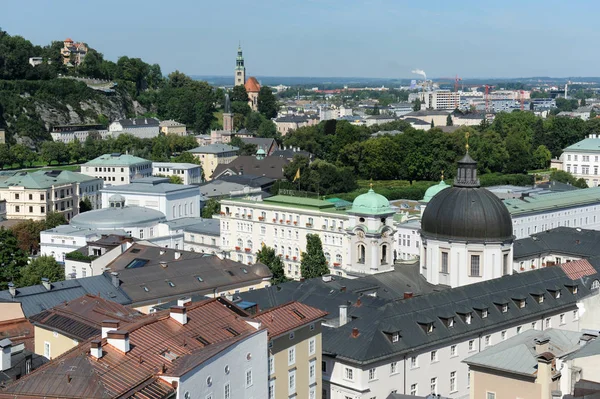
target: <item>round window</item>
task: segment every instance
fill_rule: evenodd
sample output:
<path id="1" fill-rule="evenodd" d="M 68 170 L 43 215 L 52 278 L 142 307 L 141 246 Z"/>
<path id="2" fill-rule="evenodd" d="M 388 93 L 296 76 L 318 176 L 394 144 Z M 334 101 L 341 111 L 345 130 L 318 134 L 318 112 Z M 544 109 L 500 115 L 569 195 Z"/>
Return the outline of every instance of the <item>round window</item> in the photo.
<path id="1" fill-rule="evenodd" d="M 227 364 L 224 369 L 225 373 L 228 374 L 229 374 L 230 370 L 229 366 Z"/>
<path id="2" fill-rule="evenodd" d="M 251 353 L 247 353 L 246 358 L 248 361 L 251 360 L 252 356 Z"/>
<path id="3" fill-rule="evenodd" d="M 190 399 L 191 397 L 191 395 L 189 391 L 186 391 L 184 394 L 184 398 L 186 399 Z"/>
<path id="4" fill-rule="evenodd" d="M 212 386 L 212 377 L 210 376 L 208 376 L 206 380 L 207 386 L 210 386 L 208 387 Z"/>

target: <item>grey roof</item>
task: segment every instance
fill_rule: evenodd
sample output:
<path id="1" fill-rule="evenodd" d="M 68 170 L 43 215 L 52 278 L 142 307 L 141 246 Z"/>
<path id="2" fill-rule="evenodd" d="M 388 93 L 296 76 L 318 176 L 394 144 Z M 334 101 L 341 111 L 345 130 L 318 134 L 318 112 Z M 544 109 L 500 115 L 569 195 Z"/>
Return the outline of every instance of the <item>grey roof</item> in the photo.
<path id="1" fill-rule="evenodd" d="M 595 339 L 580 347 L 580 349 L 566 356 L 565 356 L 564 360 L 570 360 L 574 359 L 600 355 L 600 338 L 595 338 Z"/>
<path id="2" fill-rule="evenodd" d="M 272 186 L 276 180 L 265 176 L 252 175 L 248 174 L 244 174 L 242 175 L 226 175 L 220 176 L 218 180 L 241 184 L 251 187 L 255 187 L 266 188 Z"/>
<path id="3" fill-rule="evenodd" d="M 146 177 L 133 180 L 130 184 L 106 187 L 101 191 L 109 193 L 141 193 L 162 194 L 166 194 L 189 190 L 198 190 L 197 186 L 193 185 L 174 184 L 170 182 L 169 178 L 152 176 L 150 177 Z"/>
<path id="4" fill-rule="evenodd" d="M 209 198 L 213 198 L 220 197 L 229 196 L 232 191 L 238 191 L 242 190 L 247 186 L 244 184 L 237 183 L 226 181 L 221 178 L 226 176 L 220 176 L 219 179 L 209 181 L 200 185 L 200 190 L 202 195 Z"/>
<path id="5" fill-rule="evenodd" d="M 279 286 L 239 294 L 242 299 L 257 303 L 262 310 L 290 300 L 297 300 L 336 315 L 338 305 L 350 303 L 348 313 L 351 319 L 346 325 L 336 328 L 323 328 L 323 352 L 347 361 L 362 364 L 374 362 L 393 356 L 423 351 L 497 331 L 501 329 L 539 319 L 551 312 L 569 311 L 577 308 L 577 301 L 589 295 L 591 282 L 599 277 L 597 273 L 573 282 L 560 267 L 550 267 L 524 273 L 516 274 L 465 286 L 399 300 L 391 300 L 362 295 L 354 287 L 358 284 L 365 284 L 364 293 L 369 293 L 367 286 L 360 278 L 352 281 L 335 279 L 349 285 L 343 292 L 333 286 L 329 290 L 327 284 L 317 279 L 283 284 Z M 454 327 L 448 328 L 442 320 L 450 315 L 455 317 Z M 515 302 L 515 297 L 526 297 L 526 307 L 520 308 Z M 433 322 L 433 332 L 428 334 L 420 322 Z M 546 298 L 541 304 L 531 296 L 541 292 L 546 293 Z M 488 307 L 488 317 L 481 318 L 477 310 L 482 306 Z M 472 313 L 472 324 L 466 324 L 462 317 L 467 311 Z M 508 311 L 503 314 L 497 300 L 508 303 Z M 390 337 L 392 332 L 397 332 L 401 335 L 398 342 L 392 343 Z M 566 286 L 579 285 L 575 295 Z M 558 299 L 550 293 L 557 289 L 562 291 Z M 358 328 L 359 336 L 352 338 L 352 328 Z"/>
<path id="6" fill-rule="evenodd" d="M 110 278 L 103 275 L 89 277 L 55 282 L 51 283 L 51 290 L 49 291 L 42 285 L 35 285 L 21 288 L 17 288 L 15 297 L 11 296 L 8 290 L 0 291 L 0 299 L 12 302 L 20 302 L 25 316 L 28 317 L 63 303 L 80 297 L 86 294 L 100 295 L 102 298 L 122 304 L 130 304 L 131 300 L 125 292 L 112 284 Z"/>
<path id="7" fill-rule="evenodd" d="M 280 157 L 288 159 L 293 159 L 293 157 L 297 155 L 306 157 L 310 159 L 311 159 L 315 156 L 314 155 L 307 151 L 301 150 L 295 150 L 291 148 L 286 149 L 282 149 L 280 148 L 272 153 L 271 157 Z"/>
<path id="8" fill-rule="evenodd" d="M 393 115 L 387 115 L 383 114 L 385 115 L 371 115 L 366 117 L 365 119 L 370 120 L 396 120 L 399 118 Z"/>
<path id="9" fill-rule="evenodd" d="M 259 159 L 254 156 L 239 156 L 228 164 L 219 164 L 215 169 L 213 173 L 213 178 L 218 178 L 220 175 L 229 171 L 234 174 L 247 173 L 254 175 L 265 176 L 274 179 L 279 180 L 284 178 L 283 168 L 290 163 L 290 160 L 286 158 L 274 156 L 269 156 Z"/>
<path id="10" fill-rule="evenodd" d="M 228 259 L 220 259 L 216 256 L 201 253 L 161 247 L 144 245 L 136 243 L 107 266 L 110 272 L 119 272 L 120 287 L 131 299 L 135 306 L 154 303 L 158 300 L 162 302 L 173 300 L 185 295 L 197 294 L 204 295 L 213 293 L 217 290 L 234 290 L 238 288 L 259 283 L 270 276 L 255 275 L 251 266 Z M 109 276 L 109 271 L 104 273 Z"/>
<path id="11" fill-rule="evenodd" d="M 531 329 L 524 332 L 516 336 L 492 346 L 464 360 L 470 367 L 475 366 L 524 375 L 529 376 L 533 376 L 537 371 L 538 364 L 535 340 L 548 338 L 550 339 L 548 351 L 556 357 L 560 357 L 575 350 L 579 347 L 579 340 L 582 334 L 580 332 L 554 329 L 548 329 L 543 331 Z"/>
<path id="12" fill-rule="evenodd" d="M 158 119 L 154 118 L 132 118 L 128 119 L 121 119 L 116 122 L 120 123 L 124 127 L 131 128 L 140 127 L 155 126 L 159 126 L 160 123 Z"/>
<path id="13" fill-rule="evenodd" d="M 407 117 L 411 117 L 420 116 L 418 117 L 427 116 L 443 115 L 445 116 L 450 114 L 453 112 L 450 110 L 420 110 L 418 111 L 413 111 L 404 115 Z"/>
<path id="14" fill-rule="evenodd" d="M 522 258 L 529 258 L 533 256 L 542 256 L 554 253 L 580 257 L 585 258 L 600 255 L 600 248 L 597 243 L 600 243 L 600 231 L 577 228 L 565 227 L 558 227 L 553 229 L 538 233 L 522 239 L 516 240 L 513 247 L 514 257 L 517 261 Z"/>
<path id="15" fill-rule="evenodd" d="M 0 384 L 16 380 L 28 373 L 28 368 L 26 364 L 28 359 L 31 359 L 31 367 L 29 371 L 35 370 L 49 361 L 49 360 L 42 356 L 29 351 L 30 350 L 22 349 L 24 350 L 16 351 L 11 353 L 11 368 L 0 372 Z"/>
<path id="16" fill-rule="evenodd" d="M 197 164 L 187 163 L 165 162 L 153 162 L 152 164 L 153 168 L 158 167 L 165 167 L 184 170 L 191 169 L 199 168 L 202 166 Z"/>
<path id="17" fill-rule="evenodd" d="M 308 122 L 308 118 L 306 116 L 296 115 L 286 115 L 275 119 L 275 123 L 303 123 Z"/>
<path id="18" fill-rule="evenodd" d="M 184 227 L 184 231 L 187 232 L 218 236 L 220 236 L 220 221 L 217 219 L 202 219 L 202 220 L 194 224 L 189 225 Z"/>
<path id="19" fill-rule="evenodd" d="M 242 141 L 247 144 L 256 145 L 258 150 L 259 149 L 261 148 L 267 151 L 273 146 L 277 147 L 275 139 L 271 138 L 257 138 L 251 137 L 253 138 L 241 138 Z"/>
<path id="20" fill-rule="evenodd" d="M 200 146 L 190 150 L 187 152 L 194 153 L 217 154 L 228 152 L 238 151 L 240 148 L 224 144 L 208 144 L 210 145 Z"/>
<path id="21" fill-rule="evenodd" d="M 430 125 L 430 122 L 423 121 L 423 120 L 411 117 L 407 117 L 409 118 L 404 118 L 403 120 L 409 123 L 419 125 Z"/>
<path id="22" fill-rule="evenodd" d="M 111 229 L 121 229 L 125 227 L 136 227 L 149 226 L 166 221 L 166 217 L 162 212 L 149 208 L 137 206 L 126 206 L 124 207 L 113 207 L 93 210 L 76 215 L 71 221 L 71 226 L 82 229 L 98 229 L 102 230 Z"/>

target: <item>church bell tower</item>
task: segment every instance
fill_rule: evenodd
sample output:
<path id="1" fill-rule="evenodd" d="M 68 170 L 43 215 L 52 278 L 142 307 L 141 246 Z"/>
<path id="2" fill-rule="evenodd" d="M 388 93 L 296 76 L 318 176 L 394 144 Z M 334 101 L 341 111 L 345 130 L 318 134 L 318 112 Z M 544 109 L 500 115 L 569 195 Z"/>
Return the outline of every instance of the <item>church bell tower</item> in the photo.
<path id="1" fill-rule="evenodd" d="M 235 86 L 242 85 L 244 85 L 246 80 L 245 76 L 246 70 L 245 72 L 244 60 L 242 52 L 241 45 L 239 45 L 238 48 L 236 61 L 235 74 Z"/>

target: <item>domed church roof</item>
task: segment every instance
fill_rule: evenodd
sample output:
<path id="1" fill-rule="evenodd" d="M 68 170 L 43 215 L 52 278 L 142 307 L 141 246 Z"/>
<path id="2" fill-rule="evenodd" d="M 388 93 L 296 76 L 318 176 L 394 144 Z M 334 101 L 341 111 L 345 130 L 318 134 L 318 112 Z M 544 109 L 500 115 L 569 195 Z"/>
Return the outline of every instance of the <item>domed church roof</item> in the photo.
<path id="1" fill-rule="evenodd" d="M 427 203 L 437 194 L 441 191 L 450 187 L 452 187 L 450 185 L 446 184 L 442 177 L 442 180 L 436 185 L 431 186 L 427 189 L 421 202 Z"/>
<path id="2" fill-rule="evenodd" d="M 375 193 L 371 187 L 368 192 L 360 195 L 356 197 L 349 212 L 358 214 L 373 215 L 386 214 L 394 212 L 390 206 L 389 200 L 382 195 Z"/>
<path id="3" fill-rule="evenodd" d="M 504 203 L 495 195 L 481 186 L 477 175 L 477 164 L 468 153 L 458 163 L 458 171 L 453 187 L 440 190 L 435 196 L 431 198 L 424 211 L 422 219 L 422 234 L 426 238 L 461 241 L 484 242 L 500 242 L 513 240 L 512 218 Z"/>

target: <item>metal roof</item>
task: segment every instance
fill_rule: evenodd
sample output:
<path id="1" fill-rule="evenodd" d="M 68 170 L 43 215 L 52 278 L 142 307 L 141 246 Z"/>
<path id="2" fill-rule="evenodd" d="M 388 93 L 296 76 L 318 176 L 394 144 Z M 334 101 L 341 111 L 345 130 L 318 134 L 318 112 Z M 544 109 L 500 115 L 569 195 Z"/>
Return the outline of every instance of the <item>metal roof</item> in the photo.
<path id="1" fill-rule="evenodd" d="M 561 254 L 581 257 L 585 258 L 593 256 L 600 255 L 600 248 L 597 246 L 600 241 L 600 231 L 562 226 L 549 230 L 534 234 L 526 238 L 515 240 L 513 248 L 514 257 L 515 261 L 519 261 L 519 259 L 543 256 L 550 254 Z"/>
<path id="2" fill-rule="evenodd" d="M 506 199 L 504 203 L 513 217 L 548 211 L 557 211 L 561 209 L 573 208 L 584 205 L 596 204 L 600 204 L 600 187 L 589 188 L 572 191 L 560 192 L 531 196 L 520 199 Z"/>
<path id="3" fill-rule="evenodd" d="M 4 188 L 9 187 L 23 187 L 27 189 L 39 189 L 50 188 L 54 186 L 64 185 L 76 183 L 87 182 L 96 180 L 101 181 L 101 179 L 75 172 L 63 170 L 52 170 L 44 169 L 33 172 L 17 172 L 12 176 L 0 182 L 0 187 Z"/>
<path id="4" fill-rule="evenodd" d="M 590 138 L 588 137 L 572 145 L 565 148 L 564 151 L 567 152 L 600 152 L 600 137 L 594 138 Z"/>
<path id="5" fill-rule="evenodd" d="M 168 177 L 158 177 L 152 176 L 150 177 L 146 177 L 133 180 L 131 183 L 123 185 L 104 187 L 102 192 L 109 193 L 114 193 L 118 194 L 123 193 L 133 193 L 168 194 L 183 191 L 191 191 L 189 192 L 197 191 L 199 192 L 198 187 L 194 185 L 172 184 Z"/>
<path id="6" fill-rule="evenodd" d="M 76 215 L 70 222 L 73 227 L 85 229 L 99 229 L 103 230 L 110 229 L 117 229 L 125 227 L 134 227 L 151 226 L 166 221 L 166 217 L 162 212 L 149 208 L 137 206 L 126 206 L 121 208 L 113 207 L 93 210 Z"/>
<path id="7" fill-rule="evenodd" d="M 145 163 L 150 163 L 151 161 L 142 158 L 127 154 L 104 154 L 82 165 L 85 166 L 128 166 L 140 164 Z"/>
<path id="8" fill-rule="evenodd" d="M 195 153 L 214 154 L 218 154 L 228 152 L 236 152 L 240 148 L 229 145 L 223 144 L 208 144 L 210 145 L 200 146 L 186 152 Z"/>
<path id="9" fill-rule="evenodd" d="M 114 286 L 111 282 L 110 278 L 104 275 L 83 278 L 74 279 L 51 283 L 51 289 L 47 290 L 43 285 L 39 285 L 17 288 L 15 297 L 12 297 L 8 290 L 0 291 L 0 298 L 12 302 L 20 302 L 25 316 L 29 317 L 63 303 L 80 297 L 88 293 L 98 295 L 102 298 L 122 304 L 130 304 L 131 300 L 123 290 Z"/>

